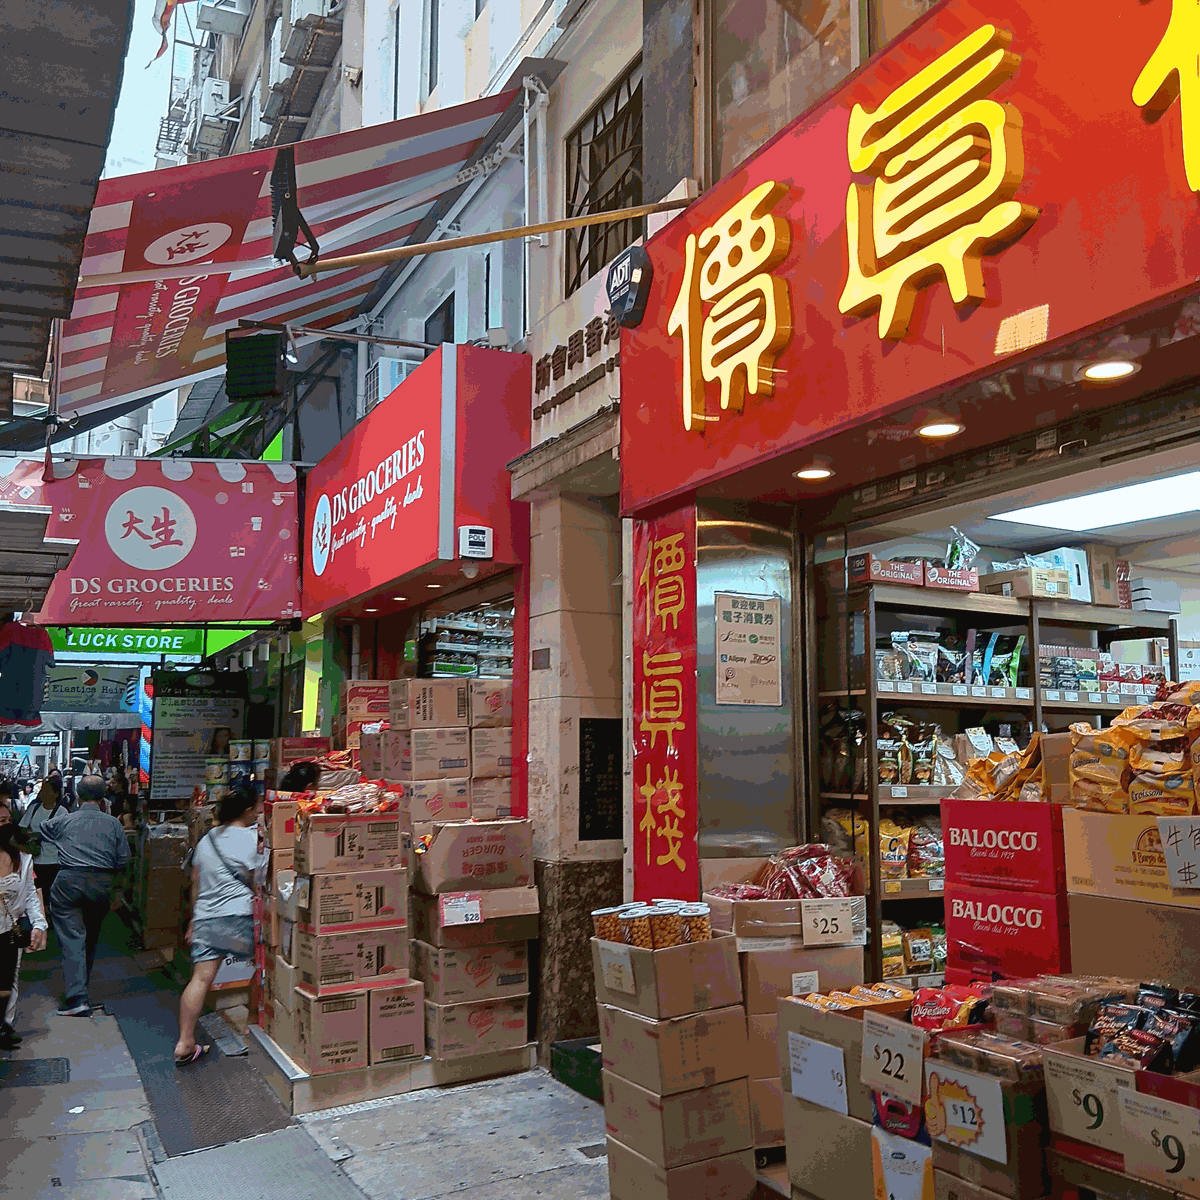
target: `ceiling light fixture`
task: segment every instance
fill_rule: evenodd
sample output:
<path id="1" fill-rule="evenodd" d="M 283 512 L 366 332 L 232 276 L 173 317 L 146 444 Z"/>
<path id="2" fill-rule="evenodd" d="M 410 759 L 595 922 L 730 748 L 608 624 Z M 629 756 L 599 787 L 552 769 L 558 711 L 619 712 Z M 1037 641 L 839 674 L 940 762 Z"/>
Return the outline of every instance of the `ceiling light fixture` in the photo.
<path id="1" fill-rule="evenodd" d="M 409 598 L 407 596 L 397 595 L 391 598 L 395 601 L 405 601 Z"/>
<path id="2" fill-rule="evenodd" d="M 1200 511 L 1200 472 L 1194 472 L 1150 480 L 1094 493 L 1036 505 L 992 515 L 989 520 L 1006 521 L 1018 524 L 1079 533 L 1097 529 L 1104 529 Z"/>
<path id="3" fill-rule="evenodd" d="M 818 482 L 831 478 L 835 473 L 832 468 L 830 459 L 816 454 L 812 461 L 793 473 L 795 478 L 808 482 Z"/>
<path id="4" fill-rule="evenodd" d="M 1091 363 L 1083 369 L 1082 376 L 1085 381 L 1093 383 L 1106 384 L 1116 383 L 1129 378 L 1140 371 L 1141 363 L 1126 359 L 1110 359 Z"/>
<path id="5" fill-rule="evenodd" d="M 426 584 L 426 588 L 433 589 L 440 589 L 444 586 L 436 583 Z"/>
<path id="6" fill-rule="evenodd" d="M 285 358 L 288 363 L 295 364 L 299 362 L 296 350 L 295 340 L 290 328 L 285 327 L 286 343 Z"/>
<path id="7" fill-rule="evenodd" d="M 374 613 L 378 612 L 378 608 L 374 607 L 365 607 L 364 610 L 367 613 Z"/>
<path id="8" fill-rule="evenodd" d="M 958 419 L 939 412 L 929 411 L 917 428 L 918 435 L 926 440 L 941 441 L 952 438 L 962 433 L 965 429 L 965 425 Z"/>

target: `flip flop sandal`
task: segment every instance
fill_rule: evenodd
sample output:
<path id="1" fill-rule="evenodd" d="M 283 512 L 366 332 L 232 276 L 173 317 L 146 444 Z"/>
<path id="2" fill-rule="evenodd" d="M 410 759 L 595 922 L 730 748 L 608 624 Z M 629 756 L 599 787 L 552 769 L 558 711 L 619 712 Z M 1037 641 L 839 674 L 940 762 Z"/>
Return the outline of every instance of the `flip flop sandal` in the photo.
<path id="1" fill-rule="evenodd" d="M 200 1061 L 212 1048 L 208 1045 L 196 1045 L 192 1053 L 187 1057 L 175 1059 L 175 1067 L 180 1068 L 190 1066 Z"/>

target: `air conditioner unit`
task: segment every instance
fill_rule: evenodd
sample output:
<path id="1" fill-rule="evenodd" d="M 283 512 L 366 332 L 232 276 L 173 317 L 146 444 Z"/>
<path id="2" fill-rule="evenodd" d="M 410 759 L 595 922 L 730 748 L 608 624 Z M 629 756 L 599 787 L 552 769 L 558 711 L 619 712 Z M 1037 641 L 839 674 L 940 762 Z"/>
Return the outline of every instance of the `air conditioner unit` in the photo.
<path id="1" fill-rule="evenodd" d="M 365 385 L 365 407 L 364 411 L 368 413 L 382 401 L 387 399 L 395 390 L 420 363 L 393 358 L 382 358 L 367 369 Z"/>
<path id="2" fill-rule="evenodd" d="M 197 29 L 233 37 L 241 37 L 249 9 L 249 0 L 206 0 L 200 6 L 195 20 Z"/>
<path id="3" fill-rule="evenodd" d="M 215 117 L 229 107 L 230 102 L 229 93 L 229 83 L 225 80 L 218 78 L 207 78 L 201 85 L 201 91 L 200 114 L 201 118 Z"/>
<path id="4" fill-rule="evenodd" d="M 291 11 L 291 24 L 295 24 L 305 17 L 313 16 L 318 17 L 338 15 L 342 5 L 336 0 L 292 0 Z"/>

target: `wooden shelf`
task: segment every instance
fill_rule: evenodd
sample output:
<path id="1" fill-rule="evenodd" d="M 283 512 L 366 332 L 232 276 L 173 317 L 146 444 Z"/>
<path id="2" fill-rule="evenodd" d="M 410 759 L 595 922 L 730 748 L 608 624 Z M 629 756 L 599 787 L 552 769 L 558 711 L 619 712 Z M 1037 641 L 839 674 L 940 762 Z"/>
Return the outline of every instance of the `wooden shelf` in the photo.
<path id="1" fill-rule="evenodd" d="M 996 687 L 986 686 L 908 681 L 876 681 L 877 702 L 909 704 L 913 705 L 936 704 L 960 706 L 977 705 L 993 706 L 1000 705 L 1015 708 L 1032 708 L 1034 704 L 1032 688 Z"/>
<path id="2" fill-rule="evenodd" d="M 819 699 L 825 700 L 832 699 L 843 699 L 849 697 L 859 697 L 864 696 L 868 693 L 865 688 L 858 688 L 858 689 L 823 691 L 817 693 Z"/>
<path id="3" fill-rule="evenodd" d="M 1118 630 L 1132 633 L 1147 632 L 1156 635 L 1167 634 L 1170 630 L 1172 622 L 1178 618 L 1176 614 L 1146 612 L 1060 601 L 1034 600 L 1039 621 L 1054 624 L 1079 625 L 1107 631 Z"/>
<path id="4" fill-rule="evenodd" d="M 1118 712 L 1128 707 L 1149 705 L 1154 702 L 1155 693 L 1145 693 L 1116 695 L 1100 692 L 1075 692 L 1058 689 L 1044 689 L 1041 698 L 1042 709 L 1050 711 L 1086 711 Z"/>
<path id="5" fill-rule="evenodd" d="M 939 804 L 942 800 L 952 798 L 958 785 L 893 785 L 881 784 L 878 788 L 880 803 L 893 804 Z"/>
<path id="6" fill-rule="evenodd" d="M 945 878 L 929 879 L 911 879 L 882 880 L 882 899 L 884 903 L 892 901 L 921 899 L 942 898 L 944 894 Z"/>
<path id="7" fill-rule="evenodd" d="M 882 605 L 890 609 L 920 609 L 942 611 L 959 614 L 1010 618 L 1014 624 L 1025 624 L 1030 616 L 1029 601 L 980 593 L 958 592 L 893 585 L 875 585 L 876 606 Z"/>

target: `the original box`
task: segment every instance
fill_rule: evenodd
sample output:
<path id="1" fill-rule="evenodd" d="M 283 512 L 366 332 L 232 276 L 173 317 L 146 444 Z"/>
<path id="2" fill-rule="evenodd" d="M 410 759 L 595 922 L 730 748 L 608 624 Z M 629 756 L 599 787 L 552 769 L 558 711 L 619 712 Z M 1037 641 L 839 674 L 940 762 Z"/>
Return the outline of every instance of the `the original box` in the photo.
<path id="1" fill-rule="evenodd" d="M 852 1197 L 865 1199 L 874 1195 L 871 1125 L 867 1122 L 805 1101 L 784 1091 L 783 1115 L 788 1174 L 791 1184 L 816 1200 L 848 1200 Z"/>
<path id="2" fill-rule="evenodd" d="M 339 932 L 386 924 L 406 924 L 407 871 L 397 867 L 362 872 L 338 873 L 298 877 L 297 886 L 300 890 L 299 907 L 299 923 L 316 934 Z"/>
<path id="3" fill-rule="evenodd" d="M 449 823 L 436 825 L 430 843 L 416 856 L 414 888 L 429 895 L 470 889 L 481 890 L 527 886 L 533 882 L 532 840 L 531 825 L 528 820 L 509 819 L 483 822 Z"/>
<path id="4" fill-rule="evenodd" d="M 743 1003 L 742 984 L 735 939 L 729 934 L 717 934 L 710 940 L 654 950 L 592 939 L 593 961 L 597 1001 L 653 1018 L 665 1018 Z"/>
<path id="5" fill-rule="evenodd" d="M 508 680 L 472 679 L 469 684 L 470 725 L 475 728 L 511 726 L 513 722 L 512 682 Z"/>
<path id="6" fill-rule="evenodd" d="M 970 567 L 949 568 L 939 566 L 927 561 L 925 564 L 924 579 L 925 586 L 929 588 L 962 592 L 978 592 L 980 577 L 978 568 Z"/>
<path id="7" fill-rule="evenodd" d="M 465 680 L 400 679 L 390 682 L 389 715 L 391 728 L 405 730 L 428 728 L 466 727 L 470 716 L 469 682 Z"/>
<path id="8" fill-rule="evenodd" d="M 980 588 L 984 593 L 1022 598 L 1070 599 L 1070 577 L 1066 570 L 1030 566 L 1025 568 L 982 575 L 980 579 Z"/>
<path id="9" fill-rule="evenodd" d="M 432 780 L 463 777 L 470 772 L 470 729 L 462 728 L 420 728 L 413 730 L 391 729 L 382 734 L 384 778 L 391 781 Z"/>
<path id="10" fill-rule="evenodd" d="M 368 1001 L 366 991 L 331 997 L 312 997 L 298 990 L 294 996 L 296 1034 L 294 1056 L 298 1064 L 310 1074 L 322 1074 L 365 1066 L 368 1059 Z"/>
<path id="11" fill-rule="evenodd" d="M 511 816 L 511 777 L 485 779 L 473 779 L 470 783 L 470 803 L 471 815 L 478 820 L 505 818 Z"/>
<path id="12" fill-rule="evenodd" d="M 369 1029 L 369 1061 L 371 1065 L 424 1057 L 424 988 L 418 980 L 400 985 L 374 988 L 368 993 Z"/>
<path id="13" fill-rule="evenodd" d="M 919 560 L 915 562 L 904 562 L 885 560 L 869 553 L 849 555 L 844 563 L 840 559 L 824 564 L 822 568 L 827 583 L 835 589 L 847 580 L 851 586 L 873 583 L 885 583 L 922 586 L 924 581 L 923 563 Z"/>
<path id="14" fill-rule="evenodd" d="M 297 823 L 295 849 L 296 871 L 304 875 L 404 866 L 408 858 L 402 845 L 400 813 L 351 814 L 313 813 L 302 816 Z"/>
<path id="15" fill-rule="evenodd" d="M 414 780 L 403 785 L 404 803 L 408 811 L 409 819 L 413 824 L 443 821 L 467 821 L 473 814 L 470 782 L 467 777 L 447 779 L 427 780 Z"/>
<path id="16" fill-rule="evenodd" d="M 374 927 L 349 933 L 319 934 L 303 931 L 295 935 L 294 963 L 298 976 L 297 985 L 307 991 L 320 995 L 361 990 L 365 985 L 406 981 L 408 976 L 408 939 L 406 925 Z"/>
<path id="17" fill-rule="evenodd" d="M 452 1004 L 474 1000 L 527 994 L 530 990 L 528 945 L 525 941 L 460 949 L 435 946 L 416 940 L 413 945 L 414 972 L 426 987 L 426 998 L 437 1004 Z"/>
<path id="18" fill-rule="evenodd" d="M 539 909 L 537 888 L 518 887 L 475 892 L 451 893 L 429 896 L 414 892 L 410 895 L 412 918 L 412 937 L 435 946 L 462 948 L 530 940 L 538 937 Z"/>
<path id="19" fill-rule="evenodd" d="M 607 1069 L 602 1074 L 605 1125 L 608 1134 L 659 1166 L 669 1168 L 749 1148 L 753 1145 L 747 1079 L 738 1079 L 665 1097 L 642 1087 Z"/>
<path id="20" fill-rule="evenodd" d="M 504 778 L 512 776 L 512 726 L 477 727 L 471 730 L 471 774 L 474 779 Z"/>
<path id="21" fill-rule="evenodd" d="M 946 877 L 956 884 L 970 884 L 1013 891 L 1051 893 L 1065 890 L 1065 866 L 1061 808 L 1052 804 L 998 804 L 992 801 L 947 799 L 942 802 L 942 822 Z"/>
<path id="22" fill-rule="evenodd" d="M 435 1058 L 446 1058 L 514 1048 L 525 1045 L 528 1039 L 527 995 L 449 1005 L 438 1005 L 425 1001 L 426 1053 Z"/>
<path id="23" fill-rule="evenodd" d="M 610 1200 L 748 1200 L 756 1186 L 754 1151 L 750 1149 L 669 1169 L 660 1167 L 610 1136 L 607 1141 Z"/>
<path id="24" fill-rule="evenodd" d="M 1071 953 L 1066 896 L 1061 893 L 1010 892 L 998 888 L 951 884 L 945 892 L 945 922 L 947 945 L 947 981 L 959 983 L 980 979 L 1026 977 L 1046 973 L 1059 973 L 1071 970 Z M 1007 809 L 1017 805 L 996 805 Z"/>
<path id="25" fill-rule="evenodd" d="M 783 1095 L 778 1074 L 777 1076 L 749 1080 L 749 1097 L 753 1143 L 756 1148 L 761 1149 L 783 1146 L 785 1140 L 783 1114 Z"/>
<path id="26" fill-rule="evenodd" d="M 740 954 L 745 1004 L 747 1014 L 777 1014 L 779 997 L 849 988 L 864 982 L 864 951 L 856 946 L 823 948 L 801 947 L 782 949 L 753 949 Z"/>
<path id="27" fill-rule="evenodd" d="M 748 1047 L 744 1012 L 739 1005 L 663 1020 L 654 1020 L 601 1003 L 598 1009 L 603 1068 L 663 1097 L 746 1077 Z"/>

